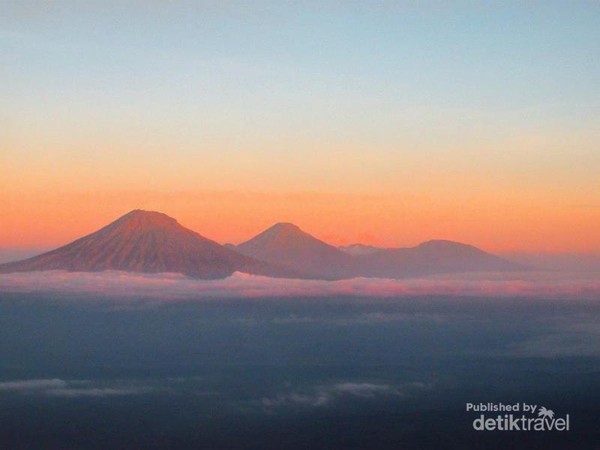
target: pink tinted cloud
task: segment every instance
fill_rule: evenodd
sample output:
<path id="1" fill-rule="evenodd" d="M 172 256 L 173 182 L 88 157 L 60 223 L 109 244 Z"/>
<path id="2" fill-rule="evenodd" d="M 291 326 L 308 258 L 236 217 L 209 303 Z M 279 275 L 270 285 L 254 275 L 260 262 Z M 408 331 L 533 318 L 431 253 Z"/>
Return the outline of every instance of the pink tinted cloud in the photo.
<path id="1" fill-rule="evenodd" d="M 464 274 L 395 280 L 391 279 L 358 278 L 336 281 L 278 279 L 236 273 L 228 278 L 220 280 L 200 280 L 190 279 L 178 274 L 142 274 L 119 272 L 82 273 L 59 271 L 4 274 L 0 275 L 0 292 L 38 292 L 88 294 L 124 298 L 187 299 L 303 297 L 355 296 L 368 297 L 407 297 L 429 295 L 505 297 L 521 297 L 559 299 L 600 299 L 600 277 L 554 272 L 538 272 L 495 274 Z"/>

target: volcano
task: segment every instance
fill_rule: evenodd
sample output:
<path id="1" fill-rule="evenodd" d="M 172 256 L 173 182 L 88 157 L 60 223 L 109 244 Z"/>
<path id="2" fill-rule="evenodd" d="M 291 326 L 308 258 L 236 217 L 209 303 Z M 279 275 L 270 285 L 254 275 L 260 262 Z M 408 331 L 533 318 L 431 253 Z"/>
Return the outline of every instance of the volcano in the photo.
<path id="1" fill-rule="evenodd" d="M 251 274 L 275 277 L 299 277 L 295 272 L 238 253 L 180 225 L 175 219 L 158 212 L 134 210 L 99 230 L 55 250 L 24 260 L 0 265 L 0 272 L 14 272 L 56 270 L 87 272 L 110 270 L 149 273 L 174 272 L 201 279 L 214 279 L 227 277 L 237 271 Z"/>
<path id="2" fill-rule="evenodd" d="M 362 276 L 369 277 L 401 278 L 449 273 L 484 272 L 498 272 L 524 270 L 526 267 L 486 252 L 474 246 L 457 242 L 445 240 L 431 240 L 410 248 L 386 248 L 356 256 Z"/>
<path id="3" fill-rule="evenodd" d="M 257 259 L 280 265 L 306 274 L 312 278 L 333 280 L 357 277 L 388 278 L 416 277 L 447 273 L 456 273 L 489 271 L 491 272 L 522 270 L 526 267 L 511 262 L 470 245 L 446 240 L 432 240 L 410 248 L 383 248 L 356 244 L 344 247 L 335 247 L 308 234 L 295 225 L 288 223 L 278 223 L 251 239 L 233 248 L 239 252 Z"/>
<path id="4" fill-rule="evenodd" d="M 349 278 L 355 275 L 355 262 L 352 256 L 331 245 L 324 242 L 305 232 L 295 225 L 290 223 L 277 223 L 253 238 L 235 247 L 236 251 L 251 257 L 274 264 L 278 264 L 303 273 L 318 279 L 334 279 Z"/>

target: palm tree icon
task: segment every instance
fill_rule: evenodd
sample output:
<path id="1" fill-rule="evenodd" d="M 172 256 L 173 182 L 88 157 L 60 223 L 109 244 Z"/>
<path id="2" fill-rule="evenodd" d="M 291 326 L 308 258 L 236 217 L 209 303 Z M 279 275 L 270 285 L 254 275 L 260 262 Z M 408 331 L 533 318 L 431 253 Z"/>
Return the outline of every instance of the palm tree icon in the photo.
<path id="1" fill-rule="evenodd" d="M 540 417 L 552 419 L 554 417 L 554 413 L 553 410 L 546 409 L 543 405 L 539 410 L 538 412 L 538 416 Z"/>

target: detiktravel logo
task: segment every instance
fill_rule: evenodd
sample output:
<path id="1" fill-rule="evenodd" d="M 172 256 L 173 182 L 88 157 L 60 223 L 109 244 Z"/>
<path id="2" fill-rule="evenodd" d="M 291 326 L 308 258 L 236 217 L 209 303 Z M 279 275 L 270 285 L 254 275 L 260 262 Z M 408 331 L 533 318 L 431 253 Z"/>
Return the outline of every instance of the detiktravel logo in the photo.
<path id="1" fill-rule="evenodd" d="M 478 413 L 472 423 L 473 429 L 477 431 L 555 431 L 563 432 L 570 430 L 570 417 L 568 413 L 561 416 L 557 415 L 554 411 L 544 406 L 525 403 L 506 404 L 500 403 L 466 403 L 466 412 Z"/>

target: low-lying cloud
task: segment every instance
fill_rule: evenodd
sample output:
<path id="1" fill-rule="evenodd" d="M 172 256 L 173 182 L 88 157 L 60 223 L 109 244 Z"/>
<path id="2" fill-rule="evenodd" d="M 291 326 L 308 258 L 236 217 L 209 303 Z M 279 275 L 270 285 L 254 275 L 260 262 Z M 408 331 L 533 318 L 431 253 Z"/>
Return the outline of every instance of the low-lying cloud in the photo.
<path id="1" fill-rule="evenodd" d="M 99 382 L 91 380 L 66 380 L 54 378 L 52 379 L 36 379 L 4 381 L 0 382 L 0 395 L 4 393 L 15 393 L 23 395 L 42 395 L 55 397 L 79 398 L 84 397 L 104 397 L 138 395 L 148 393 L 154 391 L 155 387 L 133 383 L 113 382 L 109 384 L 105 382 Z"/>
<path id="2" fill-rule="evenodd" d="M 0 392 L 17 392 L 40 391 L 45 391 L 53 389 L 61 389 L 66 387 L 67 385 L 66 381 L 59 379 L 32 379 L 28 380 L 24 380 L 4 381 L 0 382 Z"/>
<path id="3" fill-rule="evenodd" d="M 107 387 L 103 388 L 92 387 L 88 388 L 78 388 L 67 387 L 63 388 L 53 389 L 46 391 L 47 395 L 58 397 L 78 398 L 83 397 L 101 397 L 124 396 L 145 394 L 154 391 L 149 387 L 112 388 Z"/>
<path id="4" fill-rule="evenodd" d="M 525 357 L 544 357 L 549 358 L 578 356 L 585 357 L 600 357 L 600 324 L 595 316 L 561 316 L 559 317 L 550 317 L 542 321 L 543 331 L 511 346 L 506 353 L 510 356 Z"/>
<path id="5" fill-rule="evenodd" d="M 270 397 L 262 397 L 261 402 L 262 408 L 267 412 L 273 412 L 278 409 L 286 408 L 299 409 L 307 409 L 328 407 L 341 400 L 355 399 L 364 400 L 386 397 L 403 397 L 415 391 L 428 388 L 426 384 L 420 382 L 408 383 L 402 386 L 365 382 L 354 382 L 346 381 L 325 385 L 321 385 L 301 390 L 291 390 L 282 392 Z"/>
<path id="6" fill-rule="evenodd" d="M 142 274 L 112 271 L 92 273 L 57 271 L 33 272 L 5 274 L 0 275 L 0 292 L 12 292 L 29 293 L 37 292 L 87 294 L 124 298 L 185 299 L 235 298 L 304 297 L 352 296 L 363 297 L 407 297 L 431 295 L 492 297 L 516 297 L 562 299 L 600 299 L 600 277 L 587 275 L 556 272 L 528 272 L 461 274 L 402 279 L 357 278 L 337 281 L 278 279 L 237 273 L 223 280 L 203 280 L 191 279 L 179 274 L 166 273 L 160 274 Z"/>

